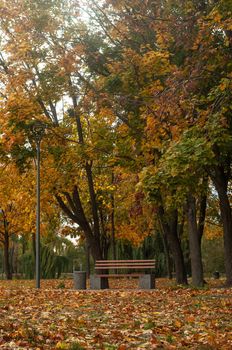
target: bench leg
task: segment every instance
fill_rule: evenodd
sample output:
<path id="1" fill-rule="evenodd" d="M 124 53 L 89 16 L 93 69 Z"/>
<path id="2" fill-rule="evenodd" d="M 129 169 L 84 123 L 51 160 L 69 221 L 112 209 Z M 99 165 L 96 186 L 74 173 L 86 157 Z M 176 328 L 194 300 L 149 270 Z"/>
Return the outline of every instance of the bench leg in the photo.
<path id="1" fill-rule="evenodd" d="M 155 275 L 153 274 L 145 274 L 139 277 L 139 288 L 142 289 L 151 289 L 155 288 Z"/>
<path id="2" fill-rule="evenodd" d="M 90 289 L 97 290 L 103 289 L 107 289 L 108 287 L 108 279 L 104 277 L 100 277 L 97 275 L 90 275 Z"/>

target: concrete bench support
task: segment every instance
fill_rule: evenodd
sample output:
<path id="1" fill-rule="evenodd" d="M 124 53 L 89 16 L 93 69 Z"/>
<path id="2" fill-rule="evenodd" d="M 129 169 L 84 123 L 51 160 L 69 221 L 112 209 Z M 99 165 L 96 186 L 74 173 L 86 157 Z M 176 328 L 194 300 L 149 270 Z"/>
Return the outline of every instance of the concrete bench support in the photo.
<path id="1" fill-rule="evenodd" d="M 139 277 L 139 288 L 142 289 L 154 289 L 155 287 L 155 275 L 153 274 L 144 274 Z"/>
<path id="2" fill-rule="evenodd" d="M 90 289 L 97 290 L 103 289 L 107 289 L 108 287 L 108 283 L 107 278 L 98 276 L 99 275 L 90 275 Z"/>

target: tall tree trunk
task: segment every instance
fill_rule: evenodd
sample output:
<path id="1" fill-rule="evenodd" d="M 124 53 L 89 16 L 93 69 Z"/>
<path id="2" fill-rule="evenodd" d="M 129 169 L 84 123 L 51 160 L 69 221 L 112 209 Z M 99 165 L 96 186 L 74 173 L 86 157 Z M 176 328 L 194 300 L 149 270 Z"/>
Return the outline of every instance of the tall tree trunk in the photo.
<path id="1" fill-rule="evenodd" d="M 24 237 L 21 238 L 22 250 L 22 255 L 24 255 L 26 251 L 26 241 Z"/>
<path id="2" fill-rule="evenodd" d="M 104 214 L 101 208 L 99 208 L 99 212 L 101 232 L 100 239 L 101 245 L 101 249 L 104 261 L 105 260 L 107 260 L 108 256 L 109 249 L 111 242 L 110 234 L 109 236 L 108 233 L 108 229 L 107 229 L 105 221 L 106 221 L 106 217 L 104 217 Z"/>
<path id="3" fill-rule="evenodd" d="M 86 240 L 85 245 L 86 261 L 86 270 L 87 278 L 89 278 L 90 274 L 90 247 L 88 243 L 87 242 Z"/>
<path id="4" fill-rule="evenodd" d="M 211 176 L 219 196 L 219 201 L 221 216 L 223 226 L 224 242 L 225 269 L 226 275 L 226 285 L 232 286 L 232 215 L 230 203 L 227 192 L 228 182 L 227 178 L 222 168 L 216 166 L 215 170 Z"/>
<path id="5" fill-rule="evenodd" d="M 115 261 L 116 259 L 116 248 L 115 231 L 115 225 L 114 212 L 114 208 L 112 208 L 111 219 L 111 236 L 112 252 L 112 257 Z"/>
<path id="6" fill-rule="evenodd" d="M 176 281 L 178 284 L 182 284 L 186 285 L 188 283 L 187 280 L 187 276 L 184 263 L 184 259 L 180 241 L 178 235 L 178 231 L 177 227 L 178 221 L 178 217 L 177 210 L 173 210 L 171 214 L 168 222 L 165 216 L 164 210 L 162 206 L 160 206 L 159 209 L 159 215 L 160 221 L 162 228 L 162 230 L 165 234 L 167 238 L 170 249 L 172 254 L 175 267 L 176 277 Z"/>
<path id="7" fill-rule="evenodd" d="M 198 225 L 198 235 L 200 244 L 201 246 L 201 242 L 204 231 L 206 215 L 207 201 L 208 183 L 208 176 L 205 176 L 203 179 L 203 191 L 204 191 L 200 198 L 199 214 Z"/>
<path id="8" fill-rule="evenodd" d="M 163 239 L 163 243 L 165 255 L 166 261 L 166 266 L 167 270 L 168 278 L 171 279 L 173 278 L 172 273 L 172 263 L 169 250 L 168 242 L 166 234 L 163 231 L 163 236 L 162 234 Z"/>
<path id="9" fill-rule="evenodd" d="M 103 258 L 103 252 L 101 251 L 100 232 L 100 222 L 98 212 L 98 208 L 95 191 L 92 170 L 92 161 L 86 160 L 84 166 L 86 174 L 89 194 L 91 204 L 91 208 L 93 221 L 93 228 L 89 230 L 92 232 L 89 234 L 87 233 L 86 238 L 90 246 L 92 257 L 93 255 L 94 260 L 101 259 Z M 80 118 L 80 114 L 78 111 L 78 106 L 76 94 L 75 89 L 72 83 L 71 77 L 70 76 L 69 81 L 70 95 L 72 99 L 73 107 L 73 114 L 75 118 L 76 124 L 77 129 L 78 141 L 80 145 L 84 146 L 85 143 L 83 133 L 82 123 Z M 79 207 L 82 207 L 79 196 L 78 194 Z M 81 213 L 82 216 L 85 216 L 83 209 L 81 208 L 82 212 Z M 85 234 L 86 234 L 86 231 L 84 230 Z M 79 215 L 79 213 L 76 214 Z"/>
<path id="10" fill-rule="evenodd" d="M 85 235 L 86 241 L 90 248 L 91 254 L 94 260 L 94 261 L 103 259 L 104 255 L 106 252 L 102 250 L 101 238 L 100 221 L 98 207 L 94 185 L 92 170 L 92 166 L 93 162 L 90 160 L 83 160 L 83 168 L 85 171 L 87 181 L 89 198 L 90 200 L 92 217 L 91 220 L 92 224 L 90 226 L 89 220 L 86 215 L 82 205 L 78 187 L 75 184 L 72 195 L 68 192 L 64 192 L 64 196 L 66 197 L 66 203 L 60 195 L 56 194 L 56 198 L 60 206 L 67 216 L 79 225 Z M 70 110 L 70 115 L 75 118 L 77 130 L 77 136 L 78 142 L 80 146 L 84 146 L 85 144 L 82 125 L 80 114 L 78 111 L 78 106 L 76 92 L 73 86 L 72 81 L 70 76 L 69 79 L 69 85 L 71 100 L 72 98 L 73 108 L 71 112 Z M 108 283 L 108 279 L 105 279 L 105 286 L 107 289 Z"/>
<path id="11" fill-rule="evenodd" d="M 12 274 L 12 275 L 17 273 L 17 248 L 15 242 L 12 243 L 14 244 L 12 244 L 10 249 L 9 250 L 10 266 Z"/>
<path id="12" fill-rule="evenodd" d="M 194 197 L 190 194 L 188 195 L 187 206 L 188 228 L 189 237 L 190 253 L 191 260 L 192 280 L 192 284 L 197 287 L 201 287 L 204 285 L 203 268 L 202 261 L 201 248 L 197 223 L 196 212 L 196 201 Z"/>
<path id="13" fill-rule="evenodd" d="M 95 262 L 97 260 L 101 260 L 103 259 L 103 255 L 101 249 L 101 248 L 99 240 L 94 237 L 92 238 L 90 239 L 92 240 L 88 240 L 88 243 L 90 247 L 90 251 L 93 258 Z"/>
<path id="14" fill-rule="evenodd" d="M 12 275 L 10 263 L 9 250 L 9 235 L 7 230 L 5 230 L 4 251 L 4 266 L 6 278 L 7 280 L 11 280 L 12 279 Z"/>

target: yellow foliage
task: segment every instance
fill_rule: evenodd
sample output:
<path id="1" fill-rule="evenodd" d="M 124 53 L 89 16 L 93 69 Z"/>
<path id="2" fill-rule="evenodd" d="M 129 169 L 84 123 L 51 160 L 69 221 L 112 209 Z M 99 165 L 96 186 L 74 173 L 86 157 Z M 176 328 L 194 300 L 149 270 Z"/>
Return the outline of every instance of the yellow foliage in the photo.
<path id="1" fill-rule="evenodd" d="M 10 164 L 5 167 L 1 167 L 0 197 L 0 201 L 1 205 L 0 209 L 3 210 L 5 216 L 8 223 L 9 234 L 23 234 L 27 233 L 31 231 L 34 225 L 35 219 L 35 196 L 31 196 L 28 185 L 30 179 L 24 175 L 20 174 L 18 170 L 14 164 Z"/>
<path id="2" fill-rule="evenodd" d="M 145 238 L 149 233 L 147 231 L 143 232 L 139 231 L 139 228 L 135 226 L 137 225 L 131 224 L 121 224 L 123 225 L 118 225 L 116 231 L 116 238 L 119 240 L 125 240 L 129 242 L 134 246 L 137 247 L 141 245 Z"/>
<path id="3" fill-rule="evenodd" d="M 222 237 L 223 233 L 223 230 L 221 226 L 211 224 L 207 224 L 205 228 L 204 234 L 206 239 L 211 240 L 215 239 L 216 238 Z"/>

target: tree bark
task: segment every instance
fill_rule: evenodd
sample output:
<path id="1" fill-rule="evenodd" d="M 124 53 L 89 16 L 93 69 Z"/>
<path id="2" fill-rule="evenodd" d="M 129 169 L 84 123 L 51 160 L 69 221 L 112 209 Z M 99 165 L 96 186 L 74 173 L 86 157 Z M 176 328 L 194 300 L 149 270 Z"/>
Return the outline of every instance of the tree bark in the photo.
<path id="1" fill-rule="evenodd" d="M 163 243 L 164 249 L 166 260 L 166 266 L 167 270 L 168 278 L 171 279 L 173 278 L 172 271 L 172 263 L 169 250 L 168 242 L 166 234 L 163 231 L 163 236 L 162 234 L 163 239 Z"/>
<path id="2" fill-rule="evenodd" d="M 85 235 L 86 241 L 90 248 L 91 254 L 94 260 L 99 260 L 103 259 L 99 237 L 94 235 L 94 233 L 91 228 L 85 215 L 80 199 L 78 189 L 75 185 L 72 196 L 68 193 L 63 193 L 66 198 L 66 203 L 63 198 L 56 193 L 56 199 L 64 213 L 71 219 L 76 223 L 77 223 L 84 233 Z"/>
<path id="3" fill-rule="evenodd" d="M 232 286 L 232 215 L 230 203 L 228 196 L 227 190 L 228 184 L 228 178 L 225 173 L 222 167 L 216 167 L 211 175 L 213 181 L 219 197 L 219 202 L 222 222 L 223 226 L 224 244 L 225 267 L 226 277 L 226 286 Z"/>
<path id="4" fill-rule="evenodd" d="M 5 228 L 4 250 L 4 263 L 5 275 L 7 280 L 12 280 L 12 273 L 10 264 L 9 251 L 9 235 L 7 229 Z"/>
<path id="5" fill-rule="evenodd" d="M 66 202 L 56 193 L 56 198 L 61 208 L 67 216 L 71 219 L 76 223 L 77 223 L 82 230 L 84 234 L 86 239 L 86 243 L 89 247 L 92 256 L 94 261 L 103 259 L 103 254 L 101 246 L 100 236 L 97 234 L 96 236 L 96 231 L 90 227 L 90 225 L 87 219 L 80 199 L 79 192 L 77 186 L 75 186 L 72 195 L 66 192 L 63 194 L 66 198 Z M 104 288 L 108 288 L 108 278 L 104 278 Z"/>
<path id="6" fill-rule="evenodd" d="M 87 242 L 85 242 L 85 246 L 86 258 L 86 270 L 87 278 L 89 278 L 90 274 L 90 247 Z"/>
<path id="7" fill-rule="evenodd" d="M 196 201 L 194 197 L 190 194 L 188 196 L 187 203 L 187 207 L 188 229 L 189 236 L 190 254 L 191 261 L 192 279 L 192 284 L 197 287 L 202 287 L 204 284 L 203 270 L 201 250 L 201 246 L 200 242 L 198 226 L 197 227 L 196 208 Z"/>
<path id="8" fill-rule="evenodd" d="M 203 191 L 204 191 L 200 198 L 199 214 L 198 225 L 198 235 L 200 244 L 201 246 L 201 242 L 204 231 L 206 214 L 207 202 L 208 181 L 208 176 L 207 176 L 203 178 Z"/>
<path id="9" fill-rule="evenodd" d="M 61 207 L 69 217 L 75 221 L 81 228 L 85 234 L 87 242 L 90 246 L 91 254 L 95 260 L 103 259 L 103 252 L 101 248 L 101 242 L 100 221 L 98 212 L 98 208 L 95 191 L 92 170 L 92 160 L 84 160 L 84 168 L 86 175 L 87 179 L 88 189 L 91 206 L 93 226 L 90 227 L 88 220 L 84 212 L 78 190 L 76 185 L 74 189 L 72 196 L 66 192 L 65 194 L 68 201 L 69 207 L 63 201 L 60 196 L 56 196 L 57 200 Z M 76 94 L 75 89 L 72 83 L 71 77 L 69 77 L 69 84 L 70 94 L 72 101 L 73 105 L 73 109 L 72 113 L 75 118 L 77 130 L 79 144 L 83 146 L 85 145 L 82 124 L 78 110 L 78 106 Z"/>
<path id="10" fill-rule="evenodd" d="M 159 213 L 160 223 L 162 227 L 162 230 L 166 236 L 168 241 L 169 247 L 170 247 L 174 262 L 176 275 L 176 280 L 177 284 L 182 284 L 186 285 L 188 283 L 187 280 L 187 276 L 184 263 L 184 259 L 182 250 L 180 242 L 178 235 L 178 231 L 177 227 L 178 221 L 178 217 L 177 210 L 173 210 L 171 214 L 170 215 L 169 220 L 166 219 L 163 206 L 159 206 Z"/>
<path id="11" fill-rule="evenodd" d="M 97 200 L 94 185 L 94 181 L 92 171 L 92 165 L 93 163 L 91 159 L 83 159 L 83 168 L 85 172 L 88 186 L 88 191 L 91 207 L 91 219 L 89 220 L 84 211 L 79 193 L 79 189 L 75 185 L 72 194 L 64 191 L 65 200 L 58 194 L 56 194 L 56 198 L 61 208 L 67 216 L 79 225 L 85 235 L 86 243 L 90 248 L 91 254 L 94 260 L 94 261 L 103 259 L 107 254 L 106 250 L 109 248 L 104 243 L 104 234 L 100 228 L 100 220 Z M 85 143 L 83 132 L 82 124 L 79 111 L 78 110 L 78 102 L 75 89 L 72 82 L 71 77 L 69 77 L 69 85 L 70 95 L 72 100 L 73 108 L 70 112 L 70 115 L 75 118 L 76 123 L 78 143 L 84 147 Z M 108 278 L 105 283 L 106 288 L 108 285 Z"/>

